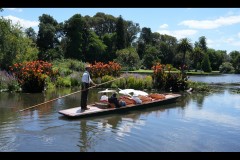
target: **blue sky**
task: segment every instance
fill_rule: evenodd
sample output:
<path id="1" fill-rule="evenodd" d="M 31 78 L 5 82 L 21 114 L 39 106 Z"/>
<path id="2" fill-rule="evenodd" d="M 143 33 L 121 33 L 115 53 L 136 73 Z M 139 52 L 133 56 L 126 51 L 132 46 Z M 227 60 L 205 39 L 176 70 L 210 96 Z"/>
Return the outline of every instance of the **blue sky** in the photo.
<path id="1" fill-rule="evenodd" d="M 48 14 L 50 15 L 59 22 L 63 22 L 67 20 L 75 14 L 94 16 L 98 12 L 102 12 L 117 17 L 122 14 L 122 18 L 126 20 L 130 20 L 136 23 L 139 23 L 141 28 L 146 27 L 151 28 L 151 32 L 158 32 L 161 34 L 167 34 L 175 37 L 179 40 L 181 38 L 189 38 L 192 44 L 201 36 L 205 36 L 207 40 L 207 46 L 216 50 L 226 50 L 228 53 L 234 50 L 240 51 L 240 8 L 3 8 L 4 12 L 0 12 L 0 16 L 11 19 L 14 23 L 19 22 L 24 27 L 32 27 L 38 32 L 38 18 L 43 14 Z"/>

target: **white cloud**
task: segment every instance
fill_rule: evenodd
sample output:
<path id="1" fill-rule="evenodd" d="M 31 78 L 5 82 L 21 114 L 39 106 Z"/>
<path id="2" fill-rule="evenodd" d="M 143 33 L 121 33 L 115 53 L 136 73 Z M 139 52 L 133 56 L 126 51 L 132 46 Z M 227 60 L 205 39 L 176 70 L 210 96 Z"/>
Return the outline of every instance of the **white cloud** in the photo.
<path id="1" fill-rule="evenodd" d="M 9 16 L 5 16 L 4 18 L 12 20 L 12 23 L 15 24 L 19 23 L 23 28 L 36 27 L 38 26 L 39 22 L 37 21 L 31 21 L 23 19 L 10 15 Z"/>
<path id="2" fill-rule="evenodd" d="M 157 32 L 161 34 L 165 34 L 173 36 L 177 38 L 177 39 L 186 38 L 186 37 L 195 35 L 197 32 L 197 30 L 172 30 L 174 31 L 166 30 L 158 30 Z"/>
<path id="3" fill-rule="evenodd" d="M 163 24 L 159 27 L 162 29 L 164 29 L 168 27 L 168 24 Z"/>
<path id="4" fill-rule="evenodd" d="M 235 46 L 240 47 L 240 41 L 236 41 L 230 44 L 233 44 L 231 45 Z"/>
<path id="5" fill-rule="evenodd" d="M 234 38 L 230 37 L 231 38 L 227 38 L 224 40 L 225 42 L 230 44 L 234 42 L 236 40 Z"/>
<path id="6" fill-rule="evenodd" d="M 4 9 L 13 11 L 18 12 L 22 12 L 24 10 L 17 8 L 4 8 Z"/>
<path id="7" fill-rule="evenodd" d="M 207 39 L 207 44 L 209 45 L 211 45 L 215 42 L 213 40 L 209 39 Z"/>
<path id="8" fill-rule="evenodd" d="M 240 23 L 240 15 L 238 16 L 231 16 L 221 17 L 217 19 L 213 20 L 200 20 L 202 21 L 194 20 L 186 20 L 179 23 L 179 25 L 184 25 L 190 27 L 188 28 L 203 29 L 213 29 L 218 28 L 222 26 L 224 26 Z"/>
<path id="9" fill-rule="evenodd" d="M 237 34 L 240 39 L 240 32 Z"/>

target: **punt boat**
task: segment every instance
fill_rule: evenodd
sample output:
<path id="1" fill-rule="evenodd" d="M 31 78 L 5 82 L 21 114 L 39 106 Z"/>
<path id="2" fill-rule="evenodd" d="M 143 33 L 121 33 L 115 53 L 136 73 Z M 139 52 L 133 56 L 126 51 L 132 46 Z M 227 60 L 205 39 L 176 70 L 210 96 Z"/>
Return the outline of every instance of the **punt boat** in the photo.
<path id="1" fill-rule="evenodd" d="M 81 106 L 68 109 L 66 109 L 58 111 L 58 113 L 68 117 L 69 118 L 77 118 L 94 116 L 101 115 L 116 113 L 140 109 L 151 107 L 161 107 L 161 105 L 169 104 L 171 103 L 175 103 L 180 96 L 181 98 L 181 95 L 179 94 L 169 93 L 165 93 L 163 94 L 158 94 L 162 97 L 164 97 L 165 98 L 155 99 L 151 99 L 151 101 L 144 101 L 140 104 L 133 104 L 135 103 L 130 104 L 126 103 L 128 104 L 119 108 L 111 107 L 111 105 L 109 103 L 97 102 L 96 103 L 87 105 L 88 108 L 91 108 L 87 110 L 81 110 Z M 102 93 L 105 91 L 101 91 L 98 93 Z M 105 92 L 109 92 L 109 89 L 108 91 Z"/>

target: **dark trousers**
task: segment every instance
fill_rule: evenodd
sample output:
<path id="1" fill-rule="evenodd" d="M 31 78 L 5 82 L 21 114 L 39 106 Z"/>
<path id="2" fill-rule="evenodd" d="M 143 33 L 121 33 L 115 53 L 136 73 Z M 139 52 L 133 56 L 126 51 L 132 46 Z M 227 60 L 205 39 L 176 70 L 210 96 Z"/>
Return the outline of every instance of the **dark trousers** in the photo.
<path id="1" fill-rule="evenodd" d="M 82 109 L 86 109 L 87 107 L 87 103 L 88 93 L 89 83 L 82 83 L 82 87 L 81 98 L 81 107 Z"/>

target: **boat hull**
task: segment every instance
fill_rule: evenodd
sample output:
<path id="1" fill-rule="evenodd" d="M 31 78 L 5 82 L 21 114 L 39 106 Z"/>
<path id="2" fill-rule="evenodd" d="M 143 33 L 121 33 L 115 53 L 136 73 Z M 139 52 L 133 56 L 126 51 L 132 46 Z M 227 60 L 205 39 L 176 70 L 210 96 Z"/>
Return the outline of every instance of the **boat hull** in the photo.
<path id="1" fill-rule="evenodd" d="M 146 108 L 159 106 L 160 105 L 168 104 L 176 102 L 176 100 L 182 95 L 178 94 L 168 94 L 165 99 L 158 100 L 146 103 L 134 105 L 130 105 L 118 108 L 113 108 L 103 109 L 98 107 L 94 105 L 88 105 L 87 107 L 91 109 L 83 111 L 82 112 L 81 107 L 77 107 L 69 109 L 61 110 L 57 113 L 59 113 L 70 118 L 80 118 L 94 116 L 110 114 L 115 113 L 119 113 L 129 111 Z"/>

